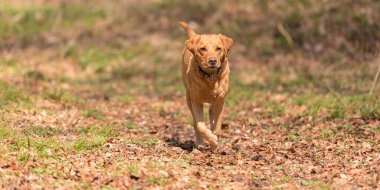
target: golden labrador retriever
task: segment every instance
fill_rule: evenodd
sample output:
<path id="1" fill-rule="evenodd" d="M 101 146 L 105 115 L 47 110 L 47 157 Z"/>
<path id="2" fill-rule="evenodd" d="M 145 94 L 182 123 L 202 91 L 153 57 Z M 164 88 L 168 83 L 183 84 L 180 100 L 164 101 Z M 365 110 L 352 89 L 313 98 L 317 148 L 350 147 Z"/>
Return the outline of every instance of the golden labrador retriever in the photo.
<path id="1" fill-rule="evenodd" d="M 228 91 L 229 85 L 229 63 L 227 58 L 227 54 L 231 48 L 233 43 L 233 40 L 221 34 L 207 34 L 197 35 L 185 22 L 179 22 L 179 24 L 186 32 L 189 38 L 185 43 L 185 48 L 183 54 L 182 77 L 186 90 L 186 98 L 188 106 L 192 114 L 194 121 L 194 125 L 196 140 L 196 146 L 202 145 L 205 138 L 213 149 L 217 148 L 218 144 L 216 134 L 220 131 L 222 123 L 222 117 L 225 97 Z M 206 102 L 210 104 L 209 114 L 211 129 L 211 131 L 207 128 L 204 119 L 203 107 Z"/>

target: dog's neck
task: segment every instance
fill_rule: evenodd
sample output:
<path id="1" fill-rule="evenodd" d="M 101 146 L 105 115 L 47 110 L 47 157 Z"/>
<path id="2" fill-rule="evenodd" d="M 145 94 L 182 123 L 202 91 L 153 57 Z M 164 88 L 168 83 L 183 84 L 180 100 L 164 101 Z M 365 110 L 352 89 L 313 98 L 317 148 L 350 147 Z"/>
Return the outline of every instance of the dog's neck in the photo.
<path id="1" fill-rule="evenodd" d="M 210 74 L 206 72 L 203 70 L 202 69 L 197 63 L 196 65 L 196 69 L 203 77 L 207 78 L 211 78 L 217 75 L 221 72 L 222 67 L 219 67 L 216 72 L 217 73 L 211 74 Z"/>
<path id="2" fill-rule="evenodd" d="M 221 65 L 217 70 L 216 72 L 212 74 L 208 73 L 201 68 L 197 63 L 193 56 L 190 58 L 190 62 L 191 62 L 193 66 L 194 65 L 196 71 L 203 77 L 207 79 L 209 78 L 212 81 L 210 82 L 214 82 L 214 78 L 215 80 L 222 72 L 223 67 L 224 69 L 225 63 L 227 60 L 227 58 L 225 58 Z"/>

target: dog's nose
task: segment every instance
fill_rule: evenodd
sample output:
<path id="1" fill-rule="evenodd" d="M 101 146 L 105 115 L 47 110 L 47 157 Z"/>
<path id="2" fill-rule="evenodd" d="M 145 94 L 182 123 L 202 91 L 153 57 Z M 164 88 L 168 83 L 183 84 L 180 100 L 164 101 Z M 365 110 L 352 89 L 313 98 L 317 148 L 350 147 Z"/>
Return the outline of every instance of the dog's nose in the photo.
<path id="1" fill-rule="evenodd" d="M 213 66 L 216 65 L 217 61 L 216 57 L 210 57 L 208 61 L 209 64 Z"/>

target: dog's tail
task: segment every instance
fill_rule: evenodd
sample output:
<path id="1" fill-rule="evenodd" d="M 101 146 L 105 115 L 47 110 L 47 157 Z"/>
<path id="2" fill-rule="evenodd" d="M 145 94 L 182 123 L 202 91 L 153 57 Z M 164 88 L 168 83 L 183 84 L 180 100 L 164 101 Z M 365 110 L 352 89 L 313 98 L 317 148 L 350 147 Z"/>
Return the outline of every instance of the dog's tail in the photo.
<path id="1" fill-rule="evenodd" d="M 178 23 L 185 31 L 190 38 L 196 35 L 196 33 L 184 22 L 178 22 Z"/>

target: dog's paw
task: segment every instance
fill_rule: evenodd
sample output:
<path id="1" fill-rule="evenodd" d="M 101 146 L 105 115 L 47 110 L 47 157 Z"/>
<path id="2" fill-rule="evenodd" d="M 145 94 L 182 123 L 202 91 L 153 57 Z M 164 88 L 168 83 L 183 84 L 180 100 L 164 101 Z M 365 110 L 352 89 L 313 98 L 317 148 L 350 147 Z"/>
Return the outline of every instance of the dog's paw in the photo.
<path id="1" fill-rule="evenodd" d="M 213 150 L 217 149 L 218 145 L 218 143 L 216 142 L 210 142 L 210 146 L 212 150 Z"/>
<path id="2" fill-rule="evenodd" d="M 218 137 L 214 134 L 210 132 L 211 134 L 210 135 L 213 141 L 217 142 L 218 141 Z"/>
<path id="3" fill-rule="evenodd" d="M 218 146 L 218 137 L 210 132 L 210 136 L 211 138 L 209 142 L 211 149 L 213 149 L 213 150 L 217 148 Z"/>

